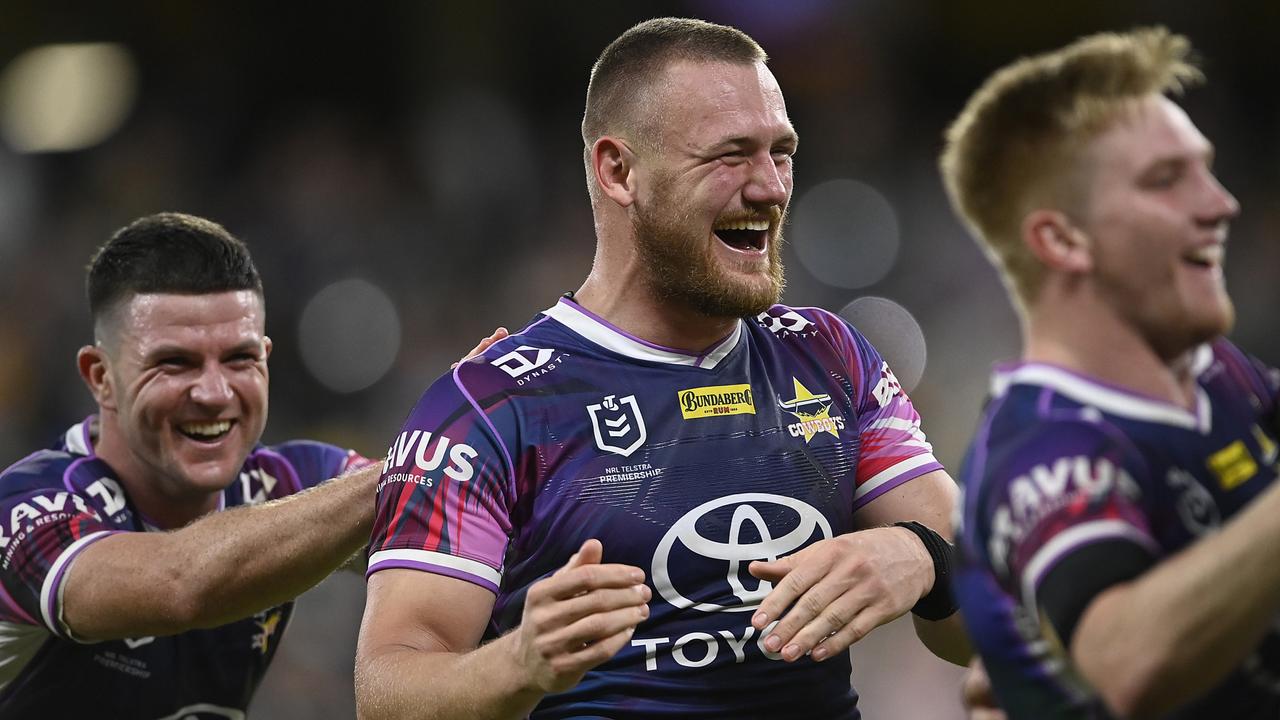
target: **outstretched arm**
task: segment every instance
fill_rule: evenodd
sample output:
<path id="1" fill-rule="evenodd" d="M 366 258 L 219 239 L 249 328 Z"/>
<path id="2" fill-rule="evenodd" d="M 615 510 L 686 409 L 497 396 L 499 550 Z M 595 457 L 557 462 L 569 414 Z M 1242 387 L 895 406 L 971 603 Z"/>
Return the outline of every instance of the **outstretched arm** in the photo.
<path id="1" fill-rule="evenodd" d="M 72 563 L 63 587 L 63 620 L 76 639 L 92 641 L 174 633 L 224 624 L 292 599 L 323 579 L 367 542 L 372 522 L 374 492 L 381 467 L 374 464 L 297 494 L 260 505 L 236 508 L 207 516 L 177 531 L 119 533 L 90 544 Z"/>
<path id="2" fill-rule="evenodd" d="M 359 717 L 368 720 L 395 718 L 473 718 L 489 720 L 526 717 L 544 695 L 573 688 L 587 671 L 612 657 L 627 643 L 639 623 L 647 617 L 650 593 L 640 569 L 623 564 L 601 564 L 602 548 L 597 540 L 588 540 L 559 571 L 529 587 L 520 628 L 494 641 L 477 648 L 493 607 L 493 593 L 464 580 L 407 569 L 387 569 L 370 577 L 366 608 L 356 657 L 356 691 Z"/>
<path id="3" fill-rule="evenodd" d="M 874 629 L 906 613 L 934 587 L 934 562 L 918 536 L 903 527 L 885 527 L 893 522 L 914 520 L 927 526 L 949 541 L 952 534 L 950 515 L 957 499 L 955 484 L 943 470 L 924 474 L 880 496 L 859 511 L 856 520 L 865 529 L 828 539 L 773 562 L 753 562 L 749 569 L 754 576 L 777 583 L 751 621 L 759 631 L 781 616 L 781 620 L 764 642 L 768 649 L 779 652 L 790 662 L 812 651 L 812 659 L 822 661 L 846 649 Z M 944 620 L 930 621 L 913 616 L 918 636 L 935 655 L 957 664 L 967 663 L 970 652 L 959 616 L 954 613 Z"/>
<path id="4" fill-rule="evenodd" d="M 1275 548 L 1280 547 L 1280 482 L 1276 484 L 1223 527 L 1220 532 L 1199 541 L 1129 582 L 1116 585 L 1096 596 L 1084 610 L 1069 645 L 1073 661 L 1114 712 L 1123 717 L 1160 716 L 1209 690 L 1243 662 L 1272 624 L 1280 607 L 1280 565 L 1275 558 Z"/>

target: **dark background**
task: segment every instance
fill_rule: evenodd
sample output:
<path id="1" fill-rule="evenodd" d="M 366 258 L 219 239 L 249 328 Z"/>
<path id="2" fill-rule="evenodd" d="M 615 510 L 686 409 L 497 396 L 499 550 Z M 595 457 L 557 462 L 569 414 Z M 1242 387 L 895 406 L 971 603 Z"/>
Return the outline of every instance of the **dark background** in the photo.
<path id="1" fill-rule="evenodd" d="M 605 44 L 638 20 L 672 13 L 738 25 L 769 51 L 799 136 L 785 302 L 848 310 L 904 377 L 941 461 L 956 470 L 982 400 L 990 363 L 1018 354 L 1017 325 L 996 275 L 950 213 L 935 168 L 943 129 L 988 72 L 1018 56 L 1056 47 L 1084 33 L 1159 22 L 1192 37 L 1211 81 L 1184 99 L 1192 118 L 1218 147 L 1218 173 L 1244 206 L 1230 245 L 1226 275 L 1240 314 L 1233 339 L 1273 364 L 1280 363 L 1280 335 L 1276 331 L 1280 165 L 1280 2 L 989 2 L 696 0 L 652 3 L 476 2 L 253 4 L 150 1 L 80 7 L 66 2 L 0 2 L 0 68 L 46 43 L 114 42 L 128 49 L 136 76 L 136 98 L 118 129 L 98 144 L 76 151 L 29 153 L 0 141 L 0 466 L 16 460 L 93 409 L 74 371 L 74 350 L 91 338 L 82 287 L 83 268 L 93 249 L 118 227 L 143 214 L 175 209 L 214 218 L 249 242 L 264 277 L 274 355 L 270 442 L 308 435 L 380 455 L 422 388 L 497 324 L 516 328 L 586 276 L 594 244 L 578 131 L 589 67 Z M 258 718 L 352 718 L 351 662 L 364 588 L 358 576 L 339 576 L 309 593 L 254 709 Z M 869 717 L 958 717 L 958 677 L 917 649 L 900 622 L 859 644 L 854 675 Z M 15 110 L 11 96 L 0 94 L 0 116 Z"/>

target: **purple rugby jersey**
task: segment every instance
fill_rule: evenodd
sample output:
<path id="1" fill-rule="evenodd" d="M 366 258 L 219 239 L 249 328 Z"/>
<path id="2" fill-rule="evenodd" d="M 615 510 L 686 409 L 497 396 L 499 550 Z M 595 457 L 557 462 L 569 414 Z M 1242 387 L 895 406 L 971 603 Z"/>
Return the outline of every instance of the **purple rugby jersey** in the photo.
<path id="1" fill-rule="evenodd" d="M 32 454 L 0 474 L 0 674 L 0 718 L 67 718 L 244 719 L 251 697 L 273 657 L 292 610 L 292 601 L 248 618 L 207 630 L 193 630 L 175 635 L 86 643 L 75 639 L 62 620 L 62 584 L 77 555 L 90 544 L 117 532 L 151 532 L 155 527 L 136 510 L 111 467 L 93 453 L 92 417 L 70 428 L 55 447 Z M 257 504 L 292 494 L 370 462 L 352 451 L 310 441 L 295 441 L 269 447 L 259 445 L 251 452 L 237 477 L 220 496 L 220 508 Z"/>
<path id="2" fill-rule="evenodd" d="M 996 369 L 991 399 L 962 469 L 964 494 L 960 547 L 964 562 L 955 586 L 969 631 L 984 659 L 998 699 L 1011 718 L 1104 718 L 1108 715 L 1097 696 L 1076 671 L 1061 642 L 1040 616 L 1042 582 L 1061 562 L 1099 542 L 1144 553 L 1156 563 L 1217 529 L 1266 489 L 1277 477 L 1277 400 L 1280 395 L 1280 371 L 1265 367 L 1223 339 L 1201 347 L 1195 357 L 1196 405 L 1192 412 L 1046 364 L 1026 363 Z M 1173 714 L 1173 718 L 1280 718 L 1280 620 L 1248 660 L 1206 696 Z"/>
<path id="3" fill-rule="evenodd" d="M 616 657 L 588 673 L 576 688 L 544 699 L 532 717 L 775 717 L 858 718 L 847 654 L 821 664 L 805 659 L 790 665 L 764 649 L 749 617 L 771 586 L 746 572 L 750 560 L 782 557 L 825 538 L 855 530 L 855 512 L 885 492 L 939 467 L 920 428 L 919 417 L 878 352 L 846 322 L 824 310 L 779 306 L 736 325 L 732 333 L 699 356 L 661 347 L 628 335 L 570 300 L 562 299 L 527 327 L 442 377 L 425 393 L 388 451 L 379 488 L 369 571 L 409 567 L 473 582 L 497 595 L 488 634 L 493 637 L 519 625 L 527 588 L 561 567 L 587 538 L 601 539 L 605 560 L 644 568 L 653 593 L 650 615 Z"/>

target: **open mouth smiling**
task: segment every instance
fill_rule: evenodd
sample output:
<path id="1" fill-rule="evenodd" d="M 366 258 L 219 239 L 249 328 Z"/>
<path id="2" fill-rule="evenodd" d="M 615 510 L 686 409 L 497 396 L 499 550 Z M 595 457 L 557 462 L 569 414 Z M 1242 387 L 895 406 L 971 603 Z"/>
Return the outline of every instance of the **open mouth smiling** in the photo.
<path id="1" fill-rule="evenodd" d="M 226 436 L 234 424 L 232 420 L 221 420 L 219 421 L 197 422 L 183 423 L 177 426 L 179 433 L 188 438 L 197 442 L 214 443 Z"/>
<path id="2" fill-rule="evenodd" d="M 719 222 L 713 228 L 713 232 L 721 242 L 732 249 L 742 252 L 759 253 L 764 251 L 768 245 L 768 234 L 771 224 L 769 219 L 739 219 Z"/>

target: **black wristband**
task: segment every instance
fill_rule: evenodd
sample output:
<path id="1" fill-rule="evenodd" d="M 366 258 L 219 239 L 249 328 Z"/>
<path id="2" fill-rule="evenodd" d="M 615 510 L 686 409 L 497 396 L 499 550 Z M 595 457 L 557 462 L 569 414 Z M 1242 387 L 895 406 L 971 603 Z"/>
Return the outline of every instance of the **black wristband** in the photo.
<path id="1" fill-rule="evenodd" d="M 913 613 L 923 619 L 933 621 L 941 620 L 950 616 L 958 609 L 951 586 L 951 571 L 955 550 L 954 546 L 928 527 L 915 521 L 894 522 L 894 527 L 903 527 L 917 535 L 931 556 L 934 565 L 935 579 L 932 589 L 918 601 L 912 609 Z"/>

